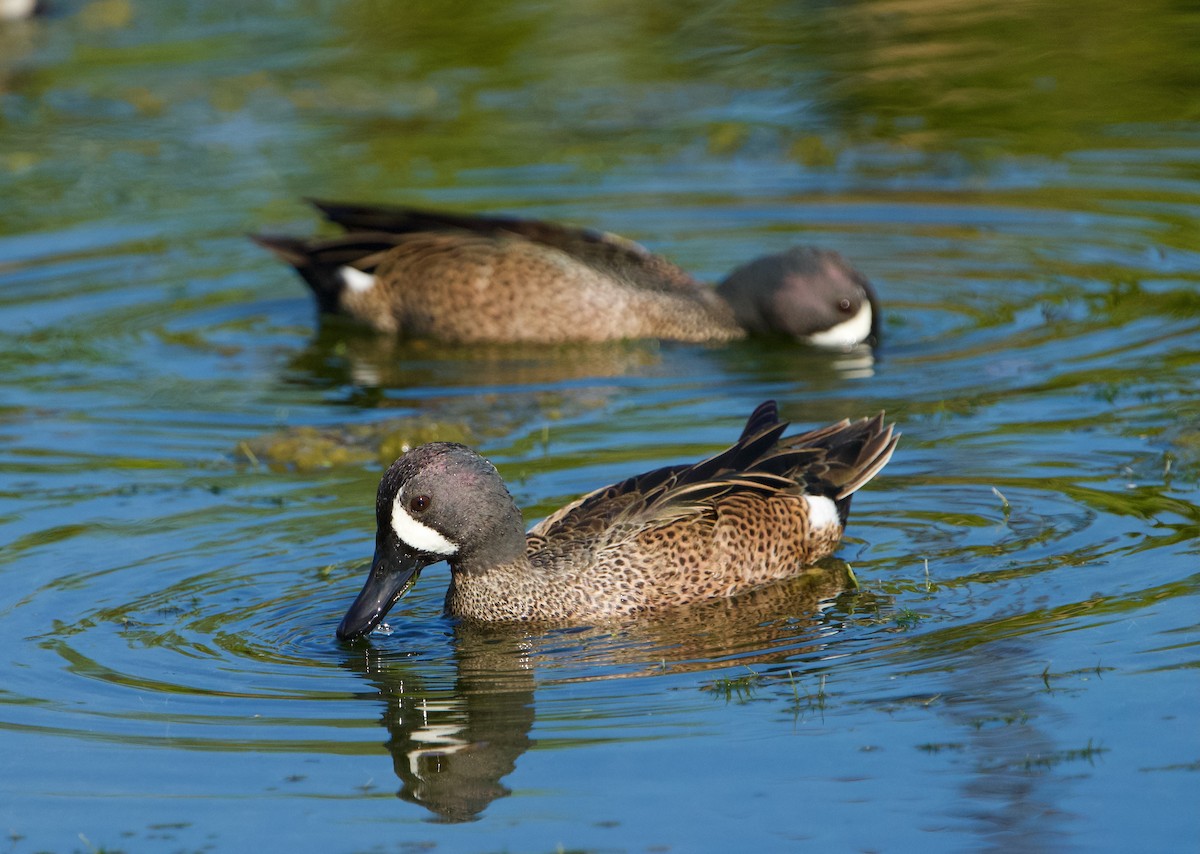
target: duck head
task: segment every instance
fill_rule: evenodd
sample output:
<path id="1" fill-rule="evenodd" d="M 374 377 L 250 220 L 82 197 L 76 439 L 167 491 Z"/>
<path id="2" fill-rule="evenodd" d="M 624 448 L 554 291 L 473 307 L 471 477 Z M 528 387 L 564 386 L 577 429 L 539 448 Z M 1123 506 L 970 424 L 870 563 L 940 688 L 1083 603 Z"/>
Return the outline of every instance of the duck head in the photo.
<path id="1" fill-rule="evenodd" d="M 343 618 L 337 630 L 338 639 L 353 640 L 371 632 L 415 582 L 424 567 L 442 560 L 450 561 L 453 572 L 485 572 L 488 565 L 510 561 L 524 555 L 525 543 L 521 514 L 493 465 L 468 447 L 454 443 L 433 443 L 412 449 L 393 463 L 381 479 L 376 498 L 377 539 L 371 568 L 363 588 Z"/>
<path id="2" fill-rule="evenodd" d="M 848 349 L 862 342 L 873 343 L 878 335 L 878 308 L 874 290 L 868 279 L 852 267 L 836 252 L 808 247 L 795 247 L 785 252 L 755 260 L 736 269 L 718 285 L 717 291 L 733 310 L 737 322 L 750 333 L 786 335 L 820 347 Z"/>

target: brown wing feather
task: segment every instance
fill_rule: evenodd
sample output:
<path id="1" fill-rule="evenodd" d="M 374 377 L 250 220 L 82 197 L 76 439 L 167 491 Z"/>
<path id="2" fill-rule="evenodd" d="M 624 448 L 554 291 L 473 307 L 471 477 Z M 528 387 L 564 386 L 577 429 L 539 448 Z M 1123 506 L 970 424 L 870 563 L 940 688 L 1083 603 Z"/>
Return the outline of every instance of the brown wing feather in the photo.
<path id="1" fill-rule="evenodd" d="M 380 232 L 402 235 L 432 232 L 461 232 L 496 238 L 518 238 L 561 251 L 603 274 L 616 277 L 647 290 L 691 293 L 700 288 L 704 294 L 709 290 L 681 268 L 633 241 L 607 232 L 571 227 L 544 221 L 507 216 L 460 214 L 389 205 L 344 204 L 310 199 L 326 218 L 351 232 Z"/>
<path id="2" fill-rule="evenodd" d="M 551 540 L 563 544 L 588 540 L 596 548 L 629 532 L 684 516 L 710 513 L 718 501 L 734 492 L 770 495 L 795 491 L 834 498 L 844 521 L 851 495 L 875 476 L 891 457 L 899 437 L 892 425 L 884 425 L 883 413 L 853 422 L 843 421 L 780 440 L 780 435 L 788 424 L 778 421 L 774 401 L 769 401 L 755 410 L 737 442 L 731 448 L 698 463 L 664 467 L 594 491 L 561 509 L 530 530 L 531 547 L 541 547 Z"/>

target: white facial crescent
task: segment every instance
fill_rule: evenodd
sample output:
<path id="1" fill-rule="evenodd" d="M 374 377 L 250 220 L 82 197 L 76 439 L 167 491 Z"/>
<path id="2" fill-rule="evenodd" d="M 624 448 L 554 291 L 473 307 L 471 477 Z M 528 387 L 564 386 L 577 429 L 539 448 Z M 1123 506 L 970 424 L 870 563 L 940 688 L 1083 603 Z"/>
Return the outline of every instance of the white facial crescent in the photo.
<path id="1" fill-rule="evenodd" d="M 417 551 L 447 557 L 454 555 L 458 550 L 457 546 L 432 528 L 414 519 L 404 508 L 402 495 L 398 495 L 394 501 L 391 522 L 393 529 L 400 540 Z"/>
<path id="2" fill-rule="evenodd" d="M 847 348 L 852 347 L 864 340 L 870 335 L 873 317 L 872 307 L 869 302 L 864 301 L 859 311 L 852 317 L 826 330 L 809 335 L 809 341 L 816 346 L 834 348 Z"/>

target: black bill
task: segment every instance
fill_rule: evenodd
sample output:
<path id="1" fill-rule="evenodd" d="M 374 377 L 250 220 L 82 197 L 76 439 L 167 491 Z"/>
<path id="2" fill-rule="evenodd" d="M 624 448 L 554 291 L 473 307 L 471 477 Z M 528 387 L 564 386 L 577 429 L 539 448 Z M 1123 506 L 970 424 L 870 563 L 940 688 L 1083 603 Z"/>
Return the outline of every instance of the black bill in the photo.
<path id="1" fill-rule="evenodd" d="M 381 622 L 388 612 L 415 582 L 420 572 L 430 561 L 420 554 L 408 554 L 406 550 L 377 545 L 370 572 L 361 591 L 346 613 L 337 629 L 337 637 L 342 640 L 352 640 L 367 635 Z"/>

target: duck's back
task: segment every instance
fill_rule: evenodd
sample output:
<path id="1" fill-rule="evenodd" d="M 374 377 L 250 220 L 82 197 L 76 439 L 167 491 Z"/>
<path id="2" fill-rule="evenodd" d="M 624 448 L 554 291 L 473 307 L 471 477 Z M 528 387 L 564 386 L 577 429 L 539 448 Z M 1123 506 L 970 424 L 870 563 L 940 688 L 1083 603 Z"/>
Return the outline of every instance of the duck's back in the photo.
<path id="1" fill-rule="evenodd" d="M 382 330 L 464 343 L 599 341 L 627 338 L 661 338 L 691 341 L 729 340 L 745 336 L 728 305 L 708 286 L 697 281 L 678 266 L 621 236 L 542 221 L 499 216 L 464 215 L 402 207 L 315 203 L 329 220 L 364 238 L 372 250 L 384 234 L 392 247 L 354 266 L 375 278 L 357 280 L 340 295 L 340 309 Z"/>
<path id="2" fill-rule="evenodd" d="M 698 284 L 667 287 L 644 282 L 620 266 L 601 267 L 556 248 L 513 237 L 454 232 L 403 235 L 394 248 L 379 257 L 371 287 L 348 291 L 342 298 L 342 309 L 369 322 L 383 312 L 389 313 L 400 333 L 462 343 L 602 341 L 626 338 L 661 337 L 682 340 L 730 339 L 742 335 L 727 307 L 709 289 Z"/>
<path id="3" fill-rule="evenodd" d="M 841 538 L 852 494 L 885 465 L 897 440 L 881 416 L 833 425 L 781 440 L 786 424 L 777 421 L 773 402 L 754 412 L 737 444 L 721 454 L 696 464 L 665 467 L 594 492 L 554 513 L 528 533 L 528 557 L 539 572 L 541 607 L 611 616 L 725 596 L 792 575 L 832 552 Z"/>

